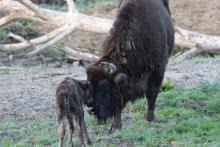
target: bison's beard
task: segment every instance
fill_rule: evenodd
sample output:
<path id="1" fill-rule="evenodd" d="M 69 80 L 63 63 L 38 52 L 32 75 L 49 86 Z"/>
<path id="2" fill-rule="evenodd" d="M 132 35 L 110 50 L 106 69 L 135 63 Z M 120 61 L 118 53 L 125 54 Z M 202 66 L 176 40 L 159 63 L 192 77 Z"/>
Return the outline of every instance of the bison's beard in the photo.
<path id="1" fill-rule="evenodd" d="M 118 111 L 121 106 L 121 101 L 120 97 L 115 95 L 115 92 L 112 83 L 111 84 L 109 80 L 102 80 L 104 81 L 100 82 L 96 88 L 94 88 L 94 97 L 92 105 L 92 109 L 91 110 L 92 112 L 96 117 L 99 122 L 107 121 L 106 120 L 111 117 Z"/>

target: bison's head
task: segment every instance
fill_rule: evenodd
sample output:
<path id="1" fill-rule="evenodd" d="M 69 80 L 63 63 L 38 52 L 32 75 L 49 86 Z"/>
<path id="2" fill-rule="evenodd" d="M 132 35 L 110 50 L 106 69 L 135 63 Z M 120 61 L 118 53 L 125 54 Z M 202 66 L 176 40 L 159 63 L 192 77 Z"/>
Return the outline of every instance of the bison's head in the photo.
<path id="1" fill-rule="evenodd" d="M 127 78 L 125 74 L 119 73 L 116 72 L 116 67 L 112 64 L 110 64 L 105 62 L 103 63 L 95 64 L 91 64 L 86 67 L 87 77 L 88 75 L 88 80 L 91 81 L 93 88 L 93 97 L 94 97 L 91 111 L 93 112 L 99 121 L 104 121 L 108 118 L 112 116 L 120 109 L 121 109 L 122 105 L 123 102 L 119 93 L 118 90 L 119 85 L 127 80 Z"/>

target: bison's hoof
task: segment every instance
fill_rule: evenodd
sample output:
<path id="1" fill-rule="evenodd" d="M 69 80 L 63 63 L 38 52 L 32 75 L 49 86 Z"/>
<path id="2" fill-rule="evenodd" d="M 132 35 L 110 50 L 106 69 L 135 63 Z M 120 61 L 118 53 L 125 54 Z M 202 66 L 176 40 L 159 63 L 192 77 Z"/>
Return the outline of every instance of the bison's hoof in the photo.
<path id="1" fill-rule="evenodd" d="M 111 126 L 108 131 L 108 134 L 111 134 L 117 130 L 121 129 L 122 127 L 122 125 L 118 125 L 120 126 Z"/>
<path id="2" fill-rule="evenodd" d="M 154 111 L 150 110 L 148 110 L 147 114 L 145 116 L 146 120 L 150 122 L 154 121 L 155 119 Z"/>

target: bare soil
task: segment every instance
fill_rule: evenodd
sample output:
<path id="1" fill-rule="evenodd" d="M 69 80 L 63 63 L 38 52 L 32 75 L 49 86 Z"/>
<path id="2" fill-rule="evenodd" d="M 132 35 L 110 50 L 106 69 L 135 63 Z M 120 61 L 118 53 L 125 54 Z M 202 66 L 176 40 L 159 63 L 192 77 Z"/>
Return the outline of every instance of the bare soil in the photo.
<path id="1" fill-rule="evenodd" d="M 73 77 L 77 79 L 87 79 L 83 68 L 81 67 L 70 65 L 64 65 L 61 67 L 54 67 L 50 66 L 37 67 L 25 68 L 17 67 L 13 67 L 9 69 L 0 69 L 0 97 L 0 121 L 7 117 L 12 116 L 18 119 L 44 118 L 49 117 L 54 117 L 55 103 L 55 92 L 56 88 L 61 80 L 68 76 Z M 165 79 L 171 79 L 175 84 L 192 86 L 193 85 L 199 84 L 202 82 L 216 82 L 218 79 L 220 83 L 220 58 L 215 60 L 206 60 L 202 61 L 190 60 L 178 62 L 172 62 L 168 65 Z"/>

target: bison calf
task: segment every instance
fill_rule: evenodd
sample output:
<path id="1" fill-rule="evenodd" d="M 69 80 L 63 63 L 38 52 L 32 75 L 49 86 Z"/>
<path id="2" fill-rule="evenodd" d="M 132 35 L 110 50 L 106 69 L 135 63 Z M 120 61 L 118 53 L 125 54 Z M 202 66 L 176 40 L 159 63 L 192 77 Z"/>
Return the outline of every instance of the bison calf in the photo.
<path id="1" fill-rule="evenodd" d="M 93 97 L 92 96 L 92 87 L 89 81 L 81 81 L 70 78 L 65 78 L 60 84 L 57 89 L 56 94 L 56 110 L 58 122 L 59 147 L 62 147 L 65 134 L 65 127 L 64 120 L 66 117 L 68 124 L 68 142 L 72 147 L 72 135 L 74 131 L 73 119 L 75 122 L 75 126 L 76 124 L 79 128 L 79 138 L 84 147 L 91 143 L 89 136 L 88 136 L 84 120 L 84 116 L 83 105 L 89 105 L 92 101 Z"/>

